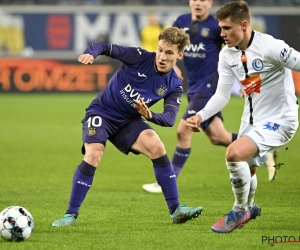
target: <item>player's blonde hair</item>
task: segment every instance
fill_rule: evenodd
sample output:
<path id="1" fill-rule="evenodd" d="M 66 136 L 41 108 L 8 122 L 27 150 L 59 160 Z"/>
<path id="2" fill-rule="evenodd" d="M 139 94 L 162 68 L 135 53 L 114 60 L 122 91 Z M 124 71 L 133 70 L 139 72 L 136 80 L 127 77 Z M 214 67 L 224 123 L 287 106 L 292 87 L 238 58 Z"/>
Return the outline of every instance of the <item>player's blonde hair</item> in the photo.
<path id="1" fill-rule="evenodd" d="M 249 24 L 250 22 L 250 12 L 248 4 L 244 1 L 233 1 L 228 3 L 227 3 L 224 5 L 216 12 L 215 17 L 218 21 L 223 20 L 229 17 L 232 22 L 240 24 L 243 20 L 247 20 Z"/>
<path id="2" fill-rule="evenodd" d="M 179 53 L 183 51 L 186 46 L 190 44 L 190 40 L 189 35 L 185 33 L 185 31 L 176 27 L 171 27 L 167 28 L 160 33 L 158 37 L 159 40 L 166 40 L 164 41 L 169 42 L 172 44 L 177 44 L 177 46 Z"/>

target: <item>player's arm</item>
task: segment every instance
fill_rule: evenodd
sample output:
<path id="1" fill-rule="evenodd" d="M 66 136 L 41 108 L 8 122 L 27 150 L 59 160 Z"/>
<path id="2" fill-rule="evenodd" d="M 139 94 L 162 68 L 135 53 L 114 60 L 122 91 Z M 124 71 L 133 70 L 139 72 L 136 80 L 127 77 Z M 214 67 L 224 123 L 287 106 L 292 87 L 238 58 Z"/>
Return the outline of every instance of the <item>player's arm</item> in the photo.
<path id="1" fill-rule="evenodd" d="M 300 53 L 298 51 L 294 50 L 291 53 L 291 58 L 293 58 L 289 60 L 286 66 L 288 68 L 295 71 L 300 72 Z"/>
<path id="2" fill-rule="evenodd" d="M 166 127 L 172 127 L 175 123 L 177 114 L 181 103 L 182 95 L 182 86 L 180 85 L 181 86 L 177 86 L 175 90 L 169 94 L 164 98 L 164 109 L 163 113 L 155 113 L 149 110 L 149 109 L 145 103 L 141 100 L 140 101 L 136 100 L 134 101 L 135 103 L 135 109 L 144 117 L 149 121 L 150 121 L 158 125 Z"/>
<path id="3" fill-rule="evenodd" d="M 125 63 L 130 65 L 135 64 L 142 58 L 144 52 L 145 51 L 140 48 L 132 47 L 127 47 L 114 44 L 110 44 L 102 42 L 98 42 L 100 43 L 94 43 L 91 45 L 79 56 L 78 61 L 84 64 L 91 64 L 95 61 L 93 60 L 100 55 L 104 55 L 121 61 Z"/>
<path id="4" fill-rule="evenodd" d="M 231 94 L 232 84 L 222 84 L 218 83 L 217 89 L 215 93 L 210 99 L 207 103 L 205 107 L 201 110 L 194 116 L 191 117 L 186 120 L 187 124 L 187 125 L 192 131 L 196 132 L 200 132 L 199 128 L 201 123 L 202 122 L 208 119 L 215 114 L 220 111 L 226 106 L 229 101 Z M 235 80 L 233 79 L 235 78 L 232 79 L 228 77 L 227 81 L 230 83 Z"/>
<path id="5" fill-rule="evenodd" d="M 300 53 L 291 47 L 282 40 L 276 39 L 270 36 L 269 36 L 264 39 L 266 39 L 266 43 L 265 47 L 268 48 L 265 50 L 266 56 L 266 58 L 272 63 L 277 65 L 279 64 L 285 67 L 295 71 L 300 72 Z"/>

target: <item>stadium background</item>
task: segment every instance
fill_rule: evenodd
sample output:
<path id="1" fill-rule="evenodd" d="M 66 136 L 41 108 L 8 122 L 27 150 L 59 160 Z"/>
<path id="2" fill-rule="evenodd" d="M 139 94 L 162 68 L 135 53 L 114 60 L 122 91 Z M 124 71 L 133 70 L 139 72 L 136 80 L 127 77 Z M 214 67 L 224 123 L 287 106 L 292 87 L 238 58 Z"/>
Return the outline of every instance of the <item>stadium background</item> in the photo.
<path id="1" fill-rule="evenodd" d="M 146 17 L 148 12 L 156 12 L 161 23 L 166 26 L 170 25 L 179 14 L 190 12 L 186 0 L 149 1 L 129 0 L 125 1 L 111 0 L 20 0 L 0 0 L 0 92 L 92 92 L 101 90 L 105 85 L 107 81 L 120 64 L 118 61 L 105 57 L 98 57 L 94 66 L 85 66 L 77 64 L 77 58 L 91 42 L 104 41 L 129 46 L 140 46 L 139 30 L 146 24 Z M 252 0 L 248 2 L 251 7 L 252 13 L 252 22 L 254 29 L 271 34 L 275 37 L 284 40 L 291 46 L 300 51 L 300 0 Z M 296 93 L 300 95 L 300 73 L 294 73 Z M 211 13 L 213 14 L 220 5 L 229 1 L 215 0 Z"/>

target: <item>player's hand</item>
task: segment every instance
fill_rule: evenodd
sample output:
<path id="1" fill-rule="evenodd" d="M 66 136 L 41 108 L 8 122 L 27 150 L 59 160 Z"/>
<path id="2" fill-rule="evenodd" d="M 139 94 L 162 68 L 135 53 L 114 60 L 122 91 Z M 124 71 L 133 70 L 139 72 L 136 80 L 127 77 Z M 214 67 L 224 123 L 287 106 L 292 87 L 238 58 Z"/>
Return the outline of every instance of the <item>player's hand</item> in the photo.
<path id="1" fill-rule="evenodd" d="M 196 115 L 186 119 L 187 126 L 194 132 L 200 132 L 200 128 L 199 128 L 202 121 L 202 117 L 198 114 L 196 114 Z"/>
<path id="2" fill-rule="evenodd" d="M 145 103 L 141 97 L 139 100 L 133 100 L 135 104 L 134 103 L 134 107 L 139 113 L 139 114 L 146 118 L 148 120 L 152 118 L 152 114 L 148 107 Z"/>
<path id="3" fill-rule="evenodd" d="M 94 57 L 92 55 L 88 54 L 82 54 L 78 57 L 78 61 L 84 64 L 93 64 L 94 60 Z"/>

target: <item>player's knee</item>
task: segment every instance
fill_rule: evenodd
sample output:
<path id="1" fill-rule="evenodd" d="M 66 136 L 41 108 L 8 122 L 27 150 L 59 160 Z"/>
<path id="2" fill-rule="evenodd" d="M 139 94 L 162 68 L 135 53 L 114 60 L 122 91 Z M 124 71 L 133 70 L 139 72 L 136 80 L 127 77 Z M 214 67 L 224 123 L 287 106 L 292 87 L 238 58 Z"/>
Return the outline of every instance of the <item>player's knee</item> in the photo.
<path id="1" fill-rule="evenodd" d="M 236 162 L 240 161 L 239 150 L 237 148 L 230 145 L 229 145 L 226 151 L 226 161 L 229 162 Z"/>
<path id="2" fill-rule="evenodd" d="M 151 145 L 150 150 L 151 159 L 155 159 L 160 157 L 166 154 L 165 146 L 164 145 L 162 141 L 158 140 L 154 141 L 153 142 Z"/>
<path id="3" fill-rule="evenodd" d="M 221 145 L 221 143 L 218 137 L 214 135 L 211 135 L 209 138 L 211 143 L 214 145 Z"/>
<path id="4" fill-rule="evenodd" d="M 95 167 L 97 167 L 99 165 L 101 158 L 103 154 L 103 151 L 97 150 L 87 150 L 85 154 L 84 159 L 87 163 Z"/>
<path id="5" fill-rule="evenodd" d="M 184 129 L 182 128 L 178 128 L 177 133 L 177 139 L 180 141 L 186 141 L 191 140 L 192 135 L 189 129 L 188 128 Z"/>

